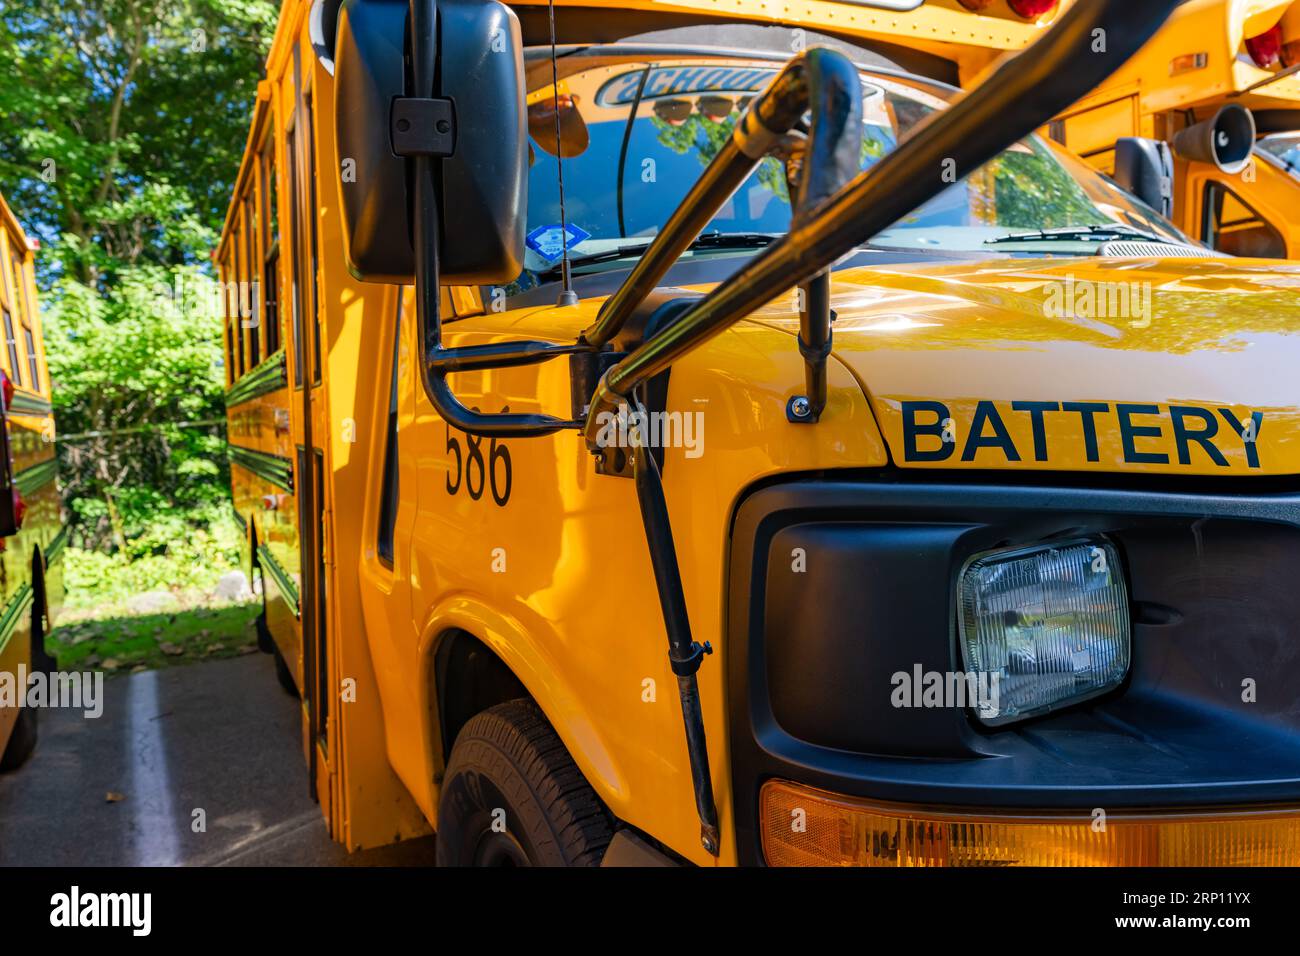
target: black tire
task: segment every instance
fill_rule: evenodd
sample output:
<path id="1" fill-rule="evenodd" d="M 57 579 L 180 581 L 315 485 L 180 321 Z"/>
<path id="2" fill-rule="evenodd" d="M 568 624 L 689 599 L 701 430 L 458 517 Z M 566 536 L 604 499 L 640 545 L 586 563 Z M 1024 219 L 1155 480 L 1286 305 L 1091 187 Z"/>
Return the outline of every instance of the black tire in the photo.
<path id="1" fill-rule="evenodd" d="M 458 734 L 443 782 L 438 810 L 436 857 L 438 866 L 594 866 L 600 863 L 613 833 L 608 812 L 589 785 L 540 709 L 529 699 L 518 699 L 494 706 L 473 717 Z"/>
<path id="2" fill-rule="evenodd" d="M 29 707 L 21 707 L 10 738 L 0 758 L 0 772 L 8 772 L 18 769 L 28 760 L 35 749 L 38 737 L 38 711 Z"/>
<path id="3" fill-rule="evenodd" d="M 272 644 L 272 651 L 277 679 L 283 689 L 291 696 L 295 698 L 300 698 L 300 693 L 295 681 L 292 671 L 276 645 Z"/>
<path id="4" fill-rule="evenodd" d="M 272 653 L 275 648 L 274 640 L 266 620 L 265 595 L 263 597 L 264 606 L 255 621 L 258 649 L 264 653 Z"/>
<path id="5" fill-rule="evenodd" d="M 264 597 L 264 606 L 263 610 L 256 619 L 257 642 L 260 650 L 273 656 L 274 660 L 277 679 L 282 688 L 291 696 L 295 698 L 300 698 L 300 693 L 295 681 L 292 671 L 284 659 L 275 642 L 267 624 Z"/>

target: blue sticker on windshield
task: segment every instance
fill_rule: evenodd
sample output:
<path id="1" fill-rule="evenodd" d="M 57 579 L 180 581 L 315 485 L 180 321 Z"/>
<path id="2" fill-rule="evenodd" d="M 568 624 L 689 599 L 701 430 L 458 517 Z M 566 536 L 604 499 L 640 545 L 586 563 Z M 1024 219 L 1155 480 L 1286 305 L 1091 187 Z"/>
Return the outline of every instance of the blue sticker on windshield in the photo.
<path id="1" fill-rule="evenodd" d="M 572 249 L 579 244 L 591 238 L 591 234 L 572 223 L 567 223 L 564 228 L 557 224 L 537 227 L 526 235 L 526 245 L 551 263 L 562 257 L 565 247 L 565 238 L 567 234 L 567 248 Z"/>

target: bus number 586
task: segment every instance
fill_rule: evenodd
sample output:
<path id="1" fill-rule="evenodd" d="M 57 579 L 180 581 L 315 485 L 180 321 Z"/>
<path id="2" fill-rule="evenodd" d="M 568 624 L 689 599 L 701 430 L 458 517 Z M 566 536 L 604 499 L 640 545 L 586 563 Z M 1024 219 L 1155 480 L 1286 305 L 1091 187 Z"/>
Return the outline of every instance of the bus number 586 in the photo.
<path id="1" fill-rule="evenodd" d="M 493 437 L 485 451 L 483 437 L 453 431 L 447 426 L 446 449 L 450 458 L 446 482 L 447 493 L 454 495 L 464 488 L 473 500 L 480 500 L 486 488 L 490 488 L 492 497 L 498 506 L 504 506 L 510 498 L 512 483 L 512 468 L 510 455 L 506 446 Z"/>

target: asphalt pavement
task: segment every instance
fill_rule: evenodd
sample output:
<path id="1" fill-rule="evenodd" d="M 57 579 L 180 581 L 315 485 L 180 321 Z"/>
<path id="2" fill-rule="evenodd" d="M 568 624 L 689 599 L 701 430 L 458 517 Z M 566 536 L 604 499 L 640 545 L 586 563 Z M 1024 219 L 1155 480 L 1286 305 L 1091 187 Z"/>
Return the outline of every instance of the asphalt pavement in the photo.
<path id="1" fill-rule="evenodd" d="M 0 776 L 0 866 L 351 865 L 376 866 L 433 865 L 433 837 L 350 855 L 330 840 L 316 804 L 309 795 L 301 748 L 299 706 L 277 683 L 271 657 L 260 654 L 116 677 L 105 682 L 103 715 L 89 720 L 79 711 L 46 709 L 40 713 L 40 740 L 34 756 L 19 770 Z"/>

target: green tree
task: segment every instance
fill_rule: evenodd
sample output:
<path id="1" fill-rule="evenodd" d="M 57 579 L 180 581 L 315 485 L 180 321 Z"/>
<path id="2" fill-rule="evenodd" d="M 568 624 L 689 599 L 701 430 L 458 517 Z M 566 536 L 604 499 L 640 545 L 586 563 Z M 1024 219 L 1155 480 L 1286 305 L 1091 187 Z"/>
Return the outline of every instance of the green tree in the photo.
<path id="1" fill-rule="evenodd" d="M 61 441 L 62 480 L 79 537 L 86 544 L 150 550 L 165 547 L 165 533 L 184 534 L 182 523 L 206 520 L 226 494 L 219 324 L 205 294 L 212 273 L 209 259 L 244 146 L 256 86 L 275 23 L 276 6 L 266 0 L 25 0 L 0 19 L 0 60 L 6 64 L 6 82 L 0 85 L 0 188 L 30 232 L 42 241 L 38 270 L 59 430 L 71 440 Z M 177 421 L 218 422 L 200 427 L 176 427 Z"/>

